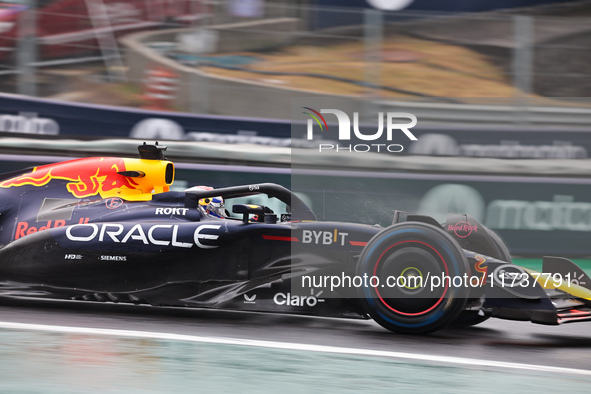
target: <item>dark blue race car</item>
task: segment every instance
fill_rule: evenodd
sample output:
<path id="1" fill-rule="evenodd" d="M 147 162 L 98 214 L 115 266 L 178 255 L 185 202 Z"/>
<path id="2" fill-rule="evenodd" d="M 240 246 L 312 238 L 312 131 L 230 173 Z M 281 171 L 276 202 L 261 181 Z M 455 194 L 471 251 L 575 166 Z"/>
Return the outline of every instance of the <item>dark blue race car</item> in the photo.
<path id="1" fill-rule="evenodd" d="M 199 187 L 181 191 L 169 191 L 174 179 L 174 164 L 163 157 L 164 146 L 143 144 L 139 146 L 140 158 L 93 157 L 51 164 L 4 175 L 0 181 L 0 295 L 14 297 L 36 297 L 57 299 L 305 314 L 347 318 L 371 318 L 392 331 L 407 333 L 428 333 L 450 325 L 461 326 L 475 325 L 491 317 L 555 324 L 591 319 L 591 281 L 578 266 L 564 258 L 546 257 L 540 273 L 512 264 L 508 250 L 495 234 L 467 214 L 451 215 L 443 225 L 427 216 L 395 212 L 392 225 L 386 228 L 346 222 L 321 222 L 299 197 L 280 185 L 266 183 L 219 188 Z M 231 203 L 232 199 L 261 194 L 284 203 L 285 211 L 275 212 L 265 205 Z"/>

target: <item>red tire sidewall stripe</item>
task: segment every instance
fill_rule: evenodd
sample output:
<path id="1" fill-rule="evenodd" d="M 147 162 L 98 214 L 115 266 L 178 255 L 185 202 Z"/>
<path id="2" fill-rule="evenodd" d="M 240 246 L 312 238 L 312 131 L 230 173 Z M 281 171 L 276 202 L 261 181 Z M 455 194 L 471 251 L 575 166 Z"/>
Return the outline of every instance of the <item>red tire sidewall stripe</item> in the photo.
<path id="1" fill-rule="evenodd" d="M 382 252 L 377 261 L 374 268 L 373 276 L 376 276 L 378 266 L 385 253 L 395 246 L 406 243 L 418 243 L 428 247 L 436 253 L 439 257 L 443 264 L 445 268 L 446 277 L 449 277 L 449 270 L 444 258 L 442 256 L 435 248 L 428 244 L 424 242 L 415 240 L 408 240 L 399 242 L 390 246 Z M 446 284 L 444 291 L 442 295 L 436 303 L 432 306 L 424 311 L 416 313 L 407 313 L 396 310 L 386 303 L 380 294 L 377 286 L 375 289 L 377 295 L 380 300 L 387 308 L 396 313 L 401 315 L 408 316 L 416 316 L 428 313 L 434 309 L 442 302 L 449 287 Z"/>

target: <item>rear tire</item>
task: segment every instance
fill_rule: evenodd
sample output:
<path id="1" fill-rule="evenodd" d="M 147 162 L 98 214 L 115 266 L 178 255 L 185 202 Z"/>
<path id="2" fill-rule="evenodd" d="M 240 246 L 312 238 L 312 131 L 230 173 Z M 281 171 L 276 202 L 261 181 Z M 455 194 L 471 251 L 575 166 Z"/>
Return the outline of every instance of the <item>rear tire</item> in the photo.
<path id="1" fill-rule="evenodd" d="M 379 284 L 370 280 L 367 286 L 360 289 L 361 300 L 366 312 L 379 324 L 393 332 L 412 334 L 424 334 L 438 330 L 455 320 L 465 307 L 468 290 L 464 285 L 456 286 L 445 279 L 438 286 L 434 277 L 463 278 L 469 271 L 468 263 L 463 251 L 455 240 L 443 230 L 432 225 L 418 222 L 403 222 L 390 227 L 372 238 L 361 254 L 357 271 L 358 275 L 371 278 L 375 276 L 379 278 Z M 396 278 L 396 286 L 390 286 L 392 278 Z M 423 286 L 417 285 L 422 281 Z"/>

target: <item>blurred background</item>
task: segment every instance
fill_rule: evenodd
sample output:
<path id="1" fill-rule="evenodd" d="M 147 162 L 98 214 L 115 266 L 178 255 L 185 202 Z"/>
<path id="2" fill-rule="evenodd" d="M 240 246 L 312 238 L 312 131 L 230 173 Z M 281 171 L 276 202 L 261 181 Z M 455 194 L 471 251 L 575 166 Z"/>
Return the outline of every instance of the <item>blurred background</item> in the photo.
<path id="1" fill-rule="evenodd" d="M 502 236 L 517 263 L 539 269 L 541 255 L 565 255 L 591 271 L 591 100 L 591 1 L 531 0 L 37 0 L 0 1 L 0 172 L 91 155 L 134 156 L 138 142 L 158 140 L 169 147 L 165 155 L 177 164 L 175 187 L 180 190 L 197 184 L 217 187 L 272 181 L 293 188 L 323 220 L 339 220 L 389 226 L 394 209 L 430 215 L 443 222 L 449 213 L 467 212 Z M 97 339 L 85 334 L 26 334 L 16 329 L 1 331 L 0 359 L 17 360 L 0 368 L 0 388 L 9 391 L 78 392 L 97 388 L 105 392 L 177 390 L 191 392 L 195 375 L 211 391 L 230 381 L 232 388 L 257 392 L 265 378 L 271 390 L 304 391 L 303 375 L 319 386 L 329 383 L 334 391 L 367 389 L 366 380 L 348 372 L 372 368 L 371 383 L 386 393 L 402 378 L 405 389 L 416 389 L 416 380 L 442 391 L 441 382 L 453 381 L 449 392 L 471 392 L 492 374 L 471 369 L 471 381 L 462 367 L 414 372 L 403 364 L 359 361 L 341 367 L 333 357 L 294 357 L 293 353 L 260 356 L 246 350 L 149 339 Z M 590 340 L 577 331 L 577 343 L 562 339 L 565 348 L 555 352 L 556 341 L 546 336 L 548 352 L 519 347 L 533 335 L 504 347 L 486 338 L 499 337 L 498 331 L 478 331 L 450 340 L 395 340 L 385 334 L 359 335 L 366 326 L 340 322 L 341 334 L 333 335 L 334 323 L 292 318 L 246 317 L 207 314 L 174 316 L 145 311 L 132 318 L 129 310 L 112 317 L 106 309 L 77 318 L 78 311 L 53 311 L 41 306 L 23 315 L 22 321 L 76 325 L 82 320 L 101 327 L 164 330 L 192 334 L 195 327 L 212 335 L 282 340 L 317 338 L 317 343 L 347 344 L 364 342 L 366 347 L 405 349 L 456 355 L 456 344 L 474 345 L 467 355 L 523 362 L 553 356 L 552 364 L 587 369 Z M 320 154 L 291 130 L 306 120 L 294 104 L 316 100 L 349 113 L 358 112 L 362 129 L 374 130 L 382 112 L 409 112 L 418 117 L 413 133 L 419 138 L 400 153 Z M 489 387 L 549 388 L 539 375 L 512 382 L 499 373 Z M 39 381 L 18 378 L 19 371 L 38 370 Z M 560 377 L 550 383 L 560 389 L 578 382 Z M 16 321 L 20 313 L 7 309 Z"/>
<path id="2" fill-rule="evenodd" d="M 361 100 L 371 109 L 391 108 L 398 99 L 420 99 L 415 110 L 425 113 L 422 122 L 469 121 L 477 114 L 479 121 L 492 121 L 493 108 L 481 108 L 478 114 L 456 105 L 470 103 L 469 98 L 504 98 L 492 103 L 519 107 L 521 116 L 510 116 L 496 121 L 524 124 L 536 122 L 535 106 L 588 108 L 585 98 L 591 85 L 588 57 L 591 1 L 530 0 L 502 1 L 460 0 L 446 3 L 430 0 L 216 0 L 17 0 L 0 2 L 0 69 L 2 91 L 65 101 L 116 105 L 207 114 L 289 119 L 288 102 L 293 95 L 329 95 L 344 101 Z M 431 107 L 424 103 L 446 103 L 450 106 Z M 569 122 L 583 121 L 572 116 Z"/>

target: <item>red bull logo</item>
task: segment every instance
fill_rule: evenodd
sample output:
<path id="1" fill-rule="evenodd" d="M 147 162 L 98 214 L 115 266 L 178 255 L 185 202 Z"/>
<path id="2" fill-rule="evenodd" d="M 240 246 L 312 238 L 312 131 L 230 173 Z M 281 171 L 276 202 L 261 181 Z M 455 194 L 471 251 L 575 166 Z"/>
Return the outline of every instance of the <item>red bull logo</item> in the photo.
<path id="1" fill-rule="evenodd" d="M 69 181 L 66 186 L 67 190 L 75 197 L 82 198 L 93 196 L 99 194 L 103 197 L 116 189 L 136 189 L 138 184 L 131 178 L 118 174 L 118 172 L 126 170 L 124 158 L 85 158 L 61 163 L 36 167 L 31 172 L 0 182 L 0 188 L 6 188 L 30 185 L 37 187 L 47 185 L 50 181 L 59 179 Z"/>
<path id="2" fill-rule="evenodd" d="M 44 226 L 37 227 L 26 222 L 18 222 L 17 225 L 15 234 L 14 239 L 18 239 L 30 234 L 38 232 L 52 228 L 62 227 L 67 224 L 65 220 L 59 220 L 51 221 L 51 220 L 46 222 Z M 78 224 L 84 224 L 88 223 L 89 219 L 88 217 L 84 218 L 80 218 Z"/>

